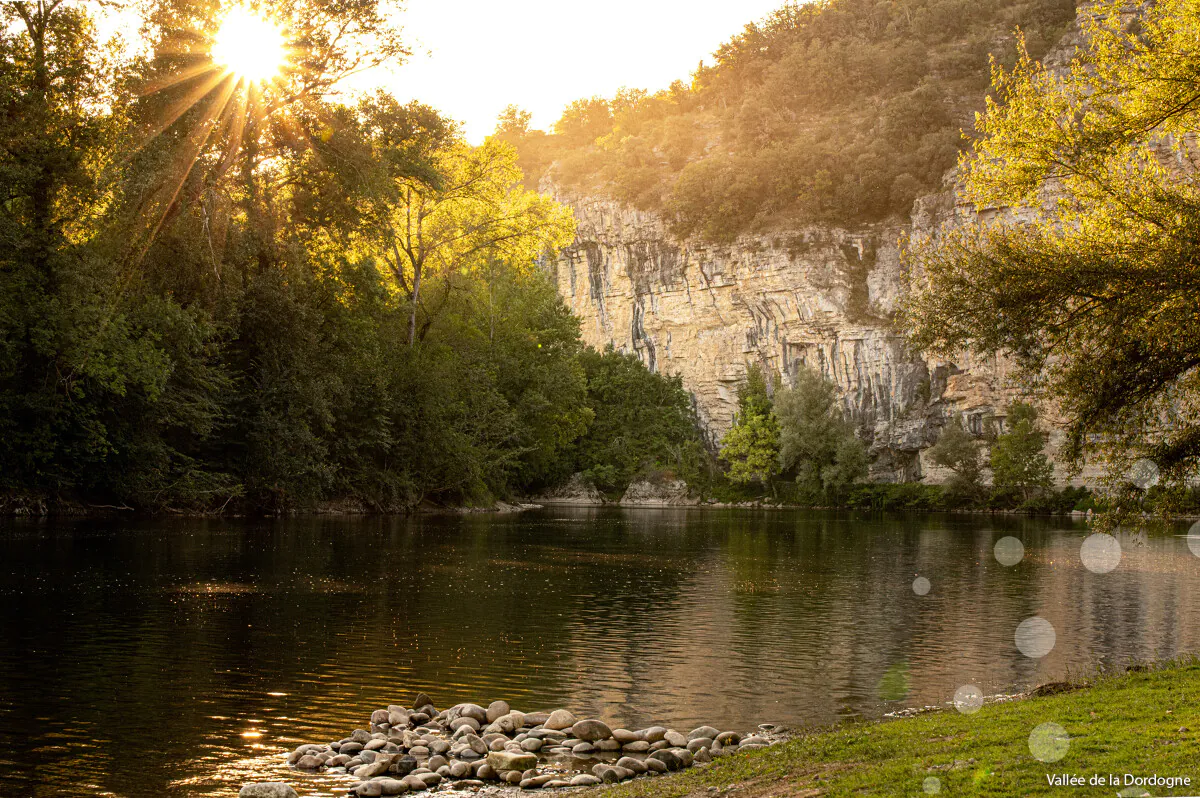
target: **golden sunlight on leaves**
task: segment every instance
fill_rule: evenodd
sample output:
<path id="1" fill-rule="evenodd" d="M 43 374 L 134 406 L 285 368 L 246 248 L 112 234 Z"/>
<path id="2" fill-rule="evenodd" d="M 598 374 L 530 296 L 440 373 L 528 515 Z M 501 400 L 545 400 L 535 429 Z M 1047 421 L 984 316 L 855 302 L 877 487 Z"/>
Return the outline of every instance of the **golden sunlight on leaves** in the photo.
<path id="1" fill-rule="evenodd" d="M 286 51 L 283 33 L 277 25 L 245 7 L 239 6 L 228 11 L 215 38 L 211 54 L 213 62 L 225 68 L 239 78 L 248 82 L 261 82 L 269 80 L 279 74 L 286 60 Z"/>

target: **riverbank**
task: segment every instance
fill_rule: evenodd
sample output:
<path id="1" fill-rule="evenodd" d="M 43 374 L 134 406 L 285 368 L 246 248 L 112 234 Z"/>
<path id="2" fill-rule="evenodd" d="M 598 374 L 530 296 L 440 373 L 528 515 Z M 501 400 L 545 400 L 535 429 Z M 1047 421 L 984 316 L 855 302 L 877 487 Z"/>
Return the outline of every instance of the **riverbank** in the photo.
<path id="1" fill-rule="evenodd" d="M 1200 795 L 1200 661 L 1190 659 L 1159 668 L 1097 678 L 1085 685 L 1020 700 L 985 704 L 977 713 L 966 715 L 950 709 L 894 720 L 858 724 L 804 735 L 778 745 L 663 778 L 638 780 L 604 790 L 603 798 L 674 798 L 711 793 L 746 798 L 932 794 L 1001 796 L 1024 795 L 1113 795 L 1128 787 L 1126 776 L 1191 779 L 1173 789 L 1161 782 L 1122 795 Z M 1059 761 L 1039 761 L 1031 752 L 1030 734 L 1045 722 L 1061 725 L 1070 737 L 1065 753 Z M 1049 760 L 1056 742 L 1044 740 L 1032 747 Z M 1083 778 L 1083 784 L 1050 783 L 1063 775 Z M 1098 773 L 1105 777 L 1103 786 L 1087 783 Z M 1109 774 L 1117 778 L 1118 785 L 1108 783 Z"/>

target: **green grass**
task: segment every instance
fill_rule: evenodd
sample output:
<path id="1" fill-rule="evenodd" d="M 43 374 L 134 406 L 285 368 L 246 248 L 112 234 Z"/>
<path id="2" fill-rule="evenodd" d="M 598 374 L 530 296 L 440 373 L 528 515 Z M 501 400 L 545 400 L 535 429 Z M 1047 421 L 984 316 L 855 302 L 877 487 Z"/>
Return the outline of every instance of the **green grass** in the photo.
<path id="1" fill-rule="evenodd" d="M 860 723 L 802 736 L 770 748 L 726 758 L 670 776 L 637 780 L 602 790 L 604 798 L 674 798 L 678 796 L 732 792 L 738 798 L 786 796 L 897 795 L 922 796 L 924 779 L 933 776 L 941 781 L 941 795 L 1021 796 L 1034 795 L 1116 795 L 1124 786 L 1053 787 L 1047 783 L 1047 774 L 1068 773 L 1090 778 L 1093 774 L 1186 776 L 1192 779 L 1192 787 L 1148 787 L 1150 795 L 1200 795 L 1200 664 L 1193 659 L 1157 669 L 1096 678 L 1090 685 L 1057 694 L 987 705 L 971 716 L 949 710 L 884 722 Z M 1070 736 L 1069 750 L 1061 762 L 1046 764 L 1030 755 L 1029 733 L 1044 721 L 1061 724 Z"/>

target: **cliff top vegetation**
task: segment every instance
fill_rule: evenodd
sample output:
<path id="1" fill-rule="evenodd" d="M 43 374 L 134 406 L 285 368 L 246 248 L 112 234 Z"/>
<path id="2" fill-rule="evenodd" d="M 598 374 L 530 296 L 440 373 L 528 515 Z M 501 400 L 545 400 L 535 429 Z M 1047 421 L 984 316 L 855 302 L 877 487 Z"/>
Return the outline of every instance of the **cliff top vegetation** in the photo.
<path id="1" fill-rule="evenodd" d="M 788 3 L 762 22 L 750 24 L 716 51 L 712 65 L 700 64 L 688 83 L 679 80 L 660 92 L 625 88 L 612 97 L 586 97 L 571 104 L 549 133 L 529 128 L 529 115 L 512 106 L 500 120 L 496 135 L 515 144 L 528 179 L 534 183 L 550 173 L 557 184 L 574 191 L 600 193 L 642 209 L 663 212 L 679 235 L 701 234 L 715 241 L 783 224 L 826 223 L 852 227 L 908 213 L 916 197 L 937 190 L 965 143 L 960 131 L 970 128 L 989 88 L 989 56 L 1008 66 L 1016 61 L 1018 29 L 1032 57 L 1041 58 L 1066 31 L 1076 15 L 1074 0 L 826 0 L 804 4 Z"/>

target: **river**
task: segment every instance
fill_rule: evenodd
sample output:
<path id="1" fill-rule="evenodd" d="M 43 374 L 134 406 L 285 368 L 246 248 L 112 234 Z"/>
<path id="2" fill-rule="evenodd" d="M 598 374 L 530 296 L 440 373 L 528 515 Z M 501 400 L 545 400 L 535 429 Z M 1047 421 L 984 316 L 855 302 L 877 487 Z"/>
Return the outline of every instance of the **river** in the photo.
<path id="1" fill-rule="evenodd" d="M 305 795 L 331 795 L 333 783 L 286 771 L 278 754 L 303 742 L 328 742 L 365 725 L 372 708 L 408 702 L 421 689 L 440 707 L 502 698 L 523 711 L 561 707 L 632 729 L 656 722 L 686 730 L 703 723 L 739 730 L 772 721 L 798 728 L 879 716 L 905 707 L 946 703 L 962 685 L 977 684 L 987 694 L 1009 693 L 1092 669 L 1200 650 L 1200 561 L 1178 534 L 1121 534 L 1121 563 L 1110 573 L 1092 573 L 1080 561 L 1085 526 L 1068 520 L 921 515 L 886 516 L 783 511 L 651 510 L 549 508 L 520 514 L 375 518 L 9 522 L 0 525 L 0 794 L 8 796 L 234 796 L 244 781 L 285 777 Z M 1013 644 L 1016 626 L 1033 615 L 1046 619 L 1056 632 L 1052 650 L 1039 660 L 1026 656 Z M 997 562 L 992 547 L 1006 535 L 1022 540 L 1025 557 L 1013 567 Z M 930 590 L 919 596 L 913 581 L 924 577 Z"/>

